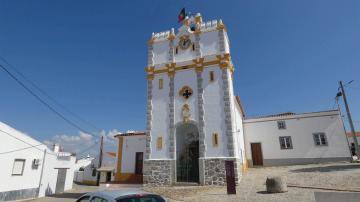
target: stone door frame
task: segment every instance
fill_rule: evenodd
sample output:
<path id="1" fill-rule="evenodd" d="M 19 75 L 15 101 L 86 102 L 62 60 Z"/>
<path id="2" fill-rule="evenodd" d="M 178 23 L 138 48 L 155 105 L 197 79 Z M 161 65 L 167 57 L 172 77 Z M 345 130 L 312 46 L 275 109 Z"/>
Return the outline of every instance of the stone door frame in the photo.
<path id="1" fill-rule="evenodd" d="M 177 150 L 176 146 L 178 128 L 182 126 L 183 125 L 188 124 L 192 125 L 196 128 L 198 137 L 199 144 L 198 149 L 199 147 L 199 164 L 198 169 L 199 180 L 197 183 L 201 184 L 201 174 L 203 173 L 201 169 L 202 169 L 202 166 L 200 164 L 200 160 L 203 150 L 202 152 L 200 147 L 201 143 L 200 140 L 201 142 L 199 131 L 199 126 L 197 122 L 193 120 L 190 120 L 186 122 L 181 121 L 175 124 L 174 136 L 173 141 L 174 141 L 173 146 L 174 144 L 174 151 L 173 149 L 174 154 L 173 168 L 173 177 L 172 175 L 173 180 L 171 180 L 175 183 L 178 183 L 177 178 Z M 181 183 L 183 182 L 178 182 Z"/>

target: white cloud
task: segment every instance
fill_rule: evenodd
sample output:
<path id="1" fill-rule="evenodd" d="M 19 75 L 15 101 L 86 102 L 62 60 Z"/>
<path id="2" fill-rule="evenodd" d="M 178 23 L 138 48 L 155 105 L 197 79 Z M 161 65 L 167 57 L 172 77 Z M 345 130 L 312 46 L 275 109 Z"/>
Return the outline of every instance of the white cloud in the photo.
<path id="1" fill-rule="evenodd" d="M 76 153 L 78 158 L 89 155 L 93 157 L 97 156 L 99 152 L 100 142 L 100 136 L 103 135 L 104 137 L 104 152 L 108 151 L 115 152 L 117 151 L 117 141 L 114 137 L 114 135 L 119 134 L 118 130 L 115 129 L 108 131 L 103 130 L 99 133 L 98 137 L 85 133 L 81 132 L 77 135 L 68 135 L 66 134 L 56 135 L 49 139 L 43 142 L 51 148 L 52 148 L 55 143 L 60 144 L 64 151 L 69 152 Z M 96 146 L 94 144 L 97 142 Z"/>

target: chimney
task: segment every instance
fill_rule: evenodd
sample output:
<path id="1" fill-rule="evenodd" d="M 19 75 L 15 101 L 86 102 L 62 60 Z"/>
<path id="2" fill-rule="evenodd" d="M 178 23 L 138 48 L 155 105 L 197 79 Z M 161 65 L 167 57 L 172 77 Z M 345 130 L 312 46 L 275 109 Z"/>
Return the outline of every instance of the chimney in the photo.
<path id="1" fill-rule="evenodd" d="M 60 145 L 58 144 L 54 144 L 53 147 L 53 151 L 57 153 L 60 152 Z"/>

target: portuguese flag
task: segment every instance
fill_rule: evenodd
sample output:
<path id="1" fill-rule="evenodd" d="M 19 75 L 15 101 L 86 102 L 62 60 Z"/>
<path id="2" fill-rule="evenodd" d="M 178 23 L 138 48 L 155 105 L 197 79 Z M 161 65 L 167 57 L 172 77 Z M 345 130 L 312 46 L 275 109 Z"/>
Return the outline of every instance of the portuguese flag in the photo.
<path id="1" fill-rule="evenodd" d="M 178 16 L 178 21 L 179 23 L 183 21 L 185 18 L 186 17 L 185 8 L 182 8 Z"/>

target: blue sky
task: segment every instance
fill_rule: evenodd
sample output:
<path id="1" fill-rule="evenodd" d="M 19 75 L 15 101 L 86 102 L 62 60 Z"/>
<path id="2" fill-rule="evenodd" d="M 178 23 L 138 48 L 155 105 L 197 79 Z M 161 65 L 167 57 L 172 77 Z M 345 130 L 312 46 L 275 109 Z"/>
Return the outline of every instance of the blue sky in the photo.
<path id="1" fill-rule="evenodd" d="M 131 130 L 143 130 L 145 126 L 146 94 L 146 82 L 144 69 L 147 60 L 146 43 L 152 33 L 178 27 L 177 16 L 182 6 L 193 13 L 200 12 L 205 20 L 222 18 L 226 26 L 231 43 L 232 58 L 235 65 L 235 93 L 240 95 L 247 115 L 252 116 L 286 112 L 306 112 L 333 109 L 339 80 L 354 81 L 347 89 L 349 101 L 356 127 L 360 130 L 360 34 L 360 1 L 308 0 L 296 1 L 278 0 L 274 1 L 258 0 L 238 1 L 177 1 L 173 0 L 153 1 L 20 1 L 1 0 L 0 5 L 0 54 L 49 94 L 72 111 L 77 113 L 107 133 L 115 128 L 120 131 Z M 41 140 L 51 139 L 54 135 L 79 135 L 79 131 L 60 119 L 27 93 L 6 74 L 0 70 L 0 120 Z M 95 133 L 96 129 L 90 127 L 72 118 L 83 127 Z"/>

